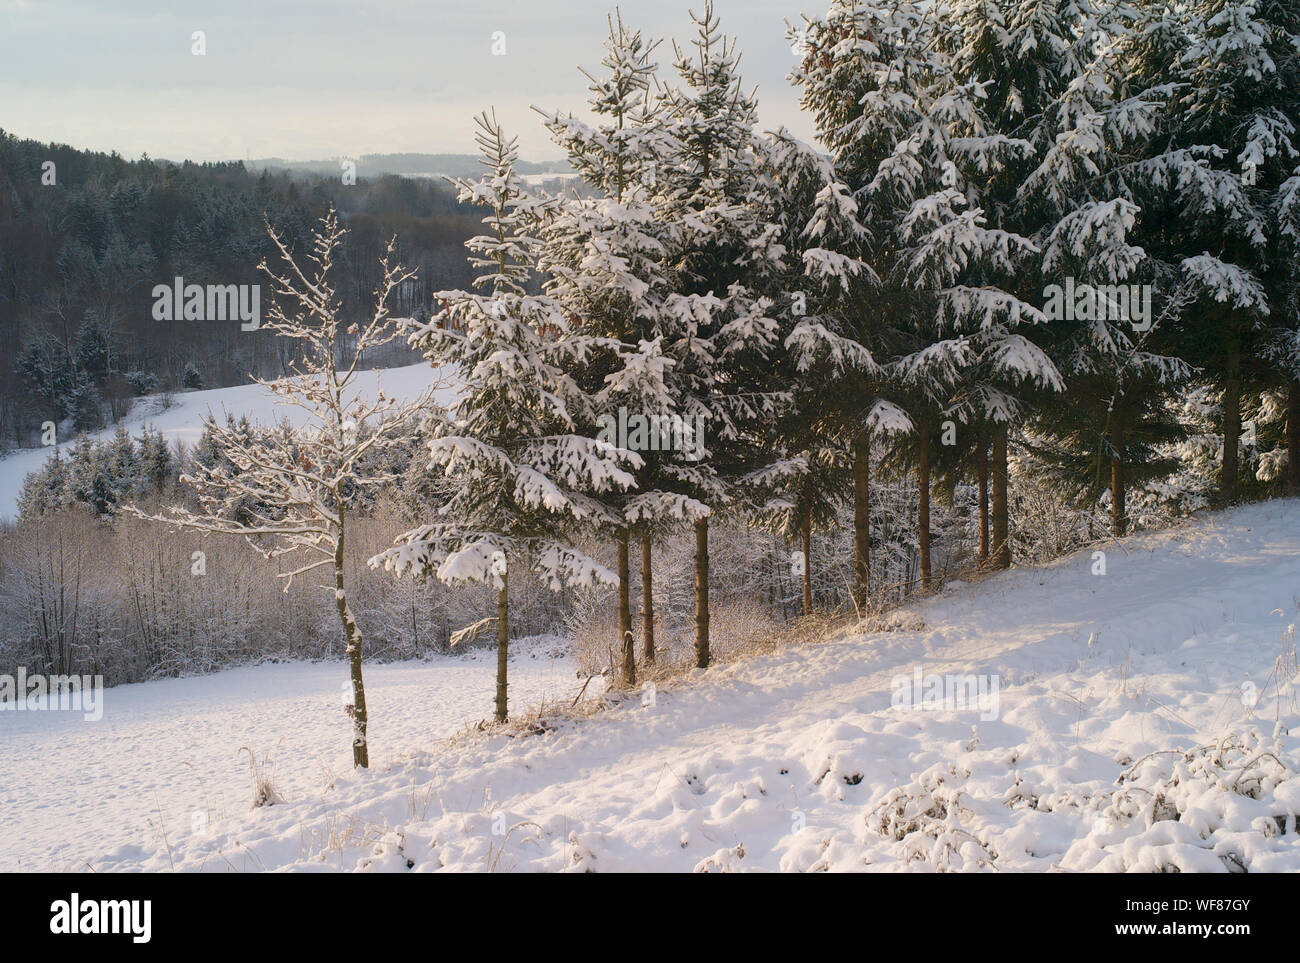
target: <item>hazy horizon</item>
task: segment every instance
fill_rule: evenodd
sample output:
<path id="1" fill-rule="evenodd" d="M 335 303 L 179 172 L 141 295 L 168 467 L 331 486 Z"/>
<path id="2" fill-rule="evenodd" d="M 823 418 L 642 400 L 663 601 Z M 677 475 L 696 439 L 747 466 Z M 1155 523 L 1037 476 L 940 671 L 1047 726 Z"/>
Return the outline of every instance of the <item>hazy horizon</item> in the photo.
<path id="1" fill-rule="evenodd" d="M 543 8 L 516 0 L 489 12 L 458 3 L 385 0 L 362 6 L 342 0 L 283 0 L 274 4 L 237 0 L 224 4 L 122 0 L 110 11 L 85 0 L 0 0 L 0 128 L 19 137 L 124 155 L 198 161 L 277 159 L 300 162 L 375 154 L 475 154 L 472 117 L 492 106 L 509 132 L 518 136 L 522 158 L 536 162 L 563 160 L 531 105 L 585 114 L 588 82 L 577 67 L 598 71 L 612 0 L 569 0 Z M 757 86 L 761 127 L 786 126 L 805 140 L 812 135 L 786 77 L 793 63 L 783 21 L 798 22 L 800 10 L 820 12 L 825 3 L 800 0 L 714 0 L 723 31 L 737 38 L 746 88 Z M 626 24 L 664 42 L 655 53 L 662 81 L 676 81 L 670 39 L 686 44 L 694 32 L 687 10 L 704 6 L 701 0 L 666 5 L 641 1 L 619 4 Z M 194 31 L 203 31 L 206 53 L 195 55 Z"/>

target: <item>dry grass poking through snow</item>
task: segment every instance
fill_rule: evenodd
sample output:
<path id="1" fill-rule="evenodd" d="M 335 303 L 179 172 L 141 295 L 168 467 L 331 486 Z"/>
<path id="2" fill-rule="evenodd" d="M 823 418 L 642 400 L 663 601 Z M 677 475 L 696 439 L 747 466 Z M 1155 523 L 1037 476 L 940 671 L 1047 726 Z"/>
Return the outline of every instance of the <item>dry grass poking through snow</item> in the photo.
<path id="1" fill-rule="evenodd" d="M 644 701 L 660 691 L 670 691 L 699 677 L 695 662 L 693 625 L 660 634 L 656 628 L 656 661 L 644 662 L 640 621 L 636 621 L 637 681 L 633 691 L 621 685 L 619 655 L 613 649 L 617 634 L 617 617 L 602 609 L 585 611 L 568 623 L 579 674 L 588 680 L 575 699 L 544 701 L 512 716 L 504 728 L 513 735 L 541 734 L 555 730 L 561 722 L 586 718 L 639 699 Z M 793 646 L 821 644 L 865 629 L 854 617 L 818 611 L 783 623 L 760 604 L 742 599 L 718 604 L 711 609 L 710 640 L 711 663 L 715 665 L 733 664 L 779 652 Z M 480 732 L 490 727 L 478 726 Z"/>
<path id="2" fill-rule="evenodd" d="M 658 663 L 641 671 L 636 688 L 610 687 L 614 627 L 605 614 L 579 613 L 572 627 L 578 650 L 563 694 L 522 713 L 507 727 L 486 726 L 365 774 L 342 773 L 326 795 L 235 817 L 209 838 L 185 837 L 163 854 L 123 850 L 105 856 L 103 869 L 225 868 L 218 854 L 254 851 L 266 868 L 410 871 L 1218 871 L 1294 871 L 1300 867 L 1300 682 L 1290 621 L 1300 622 L 1300 500 L 1211 514 L 1172 533 L 1131 536 L 1104 578 L 1092 574 L 1089 553 L 1000 574 L 864 620 L 821 615 L 780 626 L 755 606 L 719 598 L 712 628 L 716 669 L 695 670 L 690 623 L 661 626 Z M 998 699 L 990 714 L 966 705 L 899 705 L 892 696 L 918 671 L 929 677 L 996 679 Z"/>

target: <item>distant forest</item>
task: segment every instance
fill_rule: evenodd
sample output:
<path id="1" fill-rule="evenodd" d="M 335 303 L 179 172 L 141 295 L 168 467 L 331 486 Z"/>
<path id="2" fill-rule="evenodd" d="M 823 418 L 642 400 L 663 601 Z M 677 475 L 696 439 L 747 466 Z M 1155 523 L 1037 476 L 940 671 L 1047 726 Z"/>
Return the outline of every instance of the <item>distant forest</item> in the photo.
<path id="1" fill-rule="evenodd" d="M 354 159 L 358 177 L 376 177 L 393 174 L 412 176 L 427 176 L 434 173 L 458 177 L 477 177 L 482 171 L 479 156 L 471 154 L 446 154 L 400 153 L 396 154 L 365 154 Z M 333 176 L 340 166 L 339 159 L 293 161 L 275 157 L 249 160 L 248 166 L 255 170 L 288 170 L 317 174 L 328 177 Z M 520 161 L 516 167 L 517 173 L 526 175 L 551 174 L 562 176 L 572 173 L 567 161 L 535 162 Z"/>
<path id="2" fill-rule="evenodd" d="M 267 331 L 241 331 L 239 321 L 158 321 L 153 318 L 153 287 L 183 276 L 186 284 L 239 285 L 263 282 L 256 265 L 270 251 L 265 220 L 300 249 L 317 219 L 333 203 L 348 231 L 339 275 L 345 313 L 364 309 L 379 278 L 378 258 L 391 235 L 398 234 L 400 260 L 419 273 L 394 299 L 395 312 L 419 316 L 429 311 L 431 291 L 468 286 L 470 278 L 463 244 L 480 229 L 480 213 L 457 203 L 453 190 L 440 180 L 384 176 L 344 184 L 341 175 L 247 168 L 243 162 L 201 163 L 125 159 L 120 156 L 19 139 L 0 130 L 0 441 L 0 447 L 37 445 L 43 421 L 59 423 L 60 437 L 100 427 L 125 412 L 133 396 L 150 392 L 243 384 L 253 375 L 273 378 L 283 372 L 286 346 Z M 389 357 L 369 359 L 371 364 L 398 364 L 419 359 L 399 343 Z"/>

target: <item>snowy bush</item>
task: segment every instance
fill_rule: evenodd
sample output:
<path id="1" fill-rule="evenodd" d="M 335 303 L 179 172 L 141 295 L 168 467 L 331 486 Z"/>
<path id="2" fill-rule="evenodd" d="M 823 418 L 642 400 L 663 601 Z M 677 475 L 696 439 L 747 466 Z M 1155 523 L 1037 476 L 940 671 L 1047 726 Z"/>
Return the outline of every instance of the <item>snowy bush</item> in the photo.
<path id="1" fill-rule="evenodd" d="M 126 373 L 125 380 L 137 397 L 153 394 L 157 389 L 159 384 L 158 376 L 151 372 L 135 370 Z"/>
<path id="2" fill-rule="evenodd" d="M 189 390 L 197 390 L 204 388 L 204 380 L 201 373 L 196 365 L 192 361 L 186 363 L 181 379 L 182 387 Z"/>
<path id="3" fill-rule="evenodd" d="M 951 764 L 935 764 L 906 785 L 892 790 L 871 807 L 866 817 L 867 829 L 899 843 L 899 858 L 906 864 L 918 862 L 939 871 L 969 871 L 987 869 L 994 865 L 998 856 L 980 830 L 978 817 L 966 795 L 965 783 L 971 774 Z"/>
<path id="4" fill-rule="evenodd" d="M 1061 862 L 1063 867 L 1108 872 L 1126 871 L 1147 872 L 1268 871 L 1276 867 L 1280 848 L 1294 848 L 1300 811 L 1300 781 L 1294 756 L 1288 756 L 1284 727 L 1279 723 L 1267 738 L 1256 728 L 1227 733 L 1215 743 L 1147 754 L 1131 764 L 1118 778 L 1119 788 L 1096 799 L 1093 832 L 1070 848 Z"/>

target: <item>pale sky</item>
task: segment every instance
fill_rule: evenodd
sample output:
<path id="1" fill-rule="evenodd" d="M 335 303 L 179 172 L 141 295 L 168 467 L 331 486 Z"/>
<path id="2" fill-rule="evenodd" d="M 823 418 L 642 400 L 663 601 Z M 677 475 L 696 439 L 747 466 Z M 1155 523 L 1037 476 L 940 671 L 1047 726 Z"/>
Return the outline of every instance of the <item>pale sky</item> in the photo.
<path id="1" fill-rule="evenodd" d="M 391 152 L 473 153 L 472 115 L 494 105 L 500 122 L 519 137 L 523 158 L 541 161 L 560 157 L 529 105 L 583 112 L 587 82 L 576 66 L 597 72 L 613 0 L 208 0 L 0 0 L 0 128 L 21 137 L 137 156 L 208 160 L 278 157 L 301 160 Z M 714 0 L 724 31 L 738 37 L 746 86 L 757 86 L 763 128 L 785 125 L 805 140 L 812 135 L 786 77 L 794 62 L 783 23 L 825 8 L 825 0 Z M 684 44 L 694 33 L 686 11 L 703 0 L 625 0 L 619 5 L 626 23 L 665 41 L 656 52 L 662 79 L 673 79 L 670 37 Z M 494 31 L 505 32 L 506 55 L 491 54 Z M 194 31 L 206 34 L 206 56 L 192 54 Z"/>

